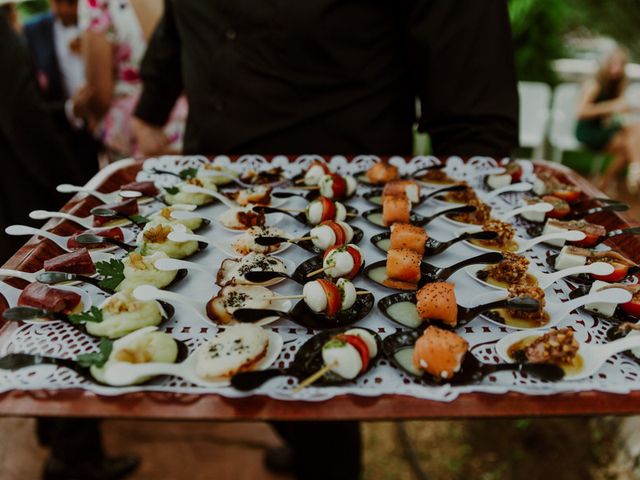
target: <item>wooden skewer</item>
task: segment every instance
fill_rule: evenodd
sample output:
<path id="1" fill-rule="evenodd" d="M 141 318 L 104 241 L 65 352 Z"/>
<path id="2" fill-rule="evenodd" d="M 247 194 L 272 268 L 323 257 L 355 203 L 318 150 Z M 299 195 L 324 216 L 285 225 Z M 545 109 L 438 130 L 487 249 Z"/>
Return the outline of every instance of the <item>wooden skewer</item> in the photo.
<path id="1" fill-rule="evenodd" d="M 278 210 L 289 212 L 293 212 L 297 213 L 304 212 L 306 211 L 304 209 L 300 209 L 282 208 L 278 208 Z"/>
<path id="2" fill-rule="evenodd" d="M 315 190 L 316 190 L 320 188 L 319 186 L 295 186 L 289 188 L 296 189 Z"/>
<path id="3" fill-rule="evenodd" d="M 287 241 L 290 243 L 307 240 L 312 240 L 318 237 L 311 236 L 307 236 L 305 237 L 301 237 L 288 239 Z"/>
<path id="4" fill-rule="evenodd" d="M 294 183 L 295 184 L 301 184 L 305 182 L 305 179 L 303 178 L 299 178 L 301 179 L 297 179 Z"/>
<path id="5" fill-rule="evenodd" d="M 304 380 L 300 383 L 293 389 L 293 393 L 296 393 L 300 391 L 315 382 L 325 374 L 338 365 L 338 361 L 333 361 L 333 362 L 325 366 Z"/>
<path id="6" fill-rule="evenodd" d="M 306 275 L 306 278 L 309 278 L 314 276 L 327 270 L 335 267 L 335 265 L 329 265 L 331 266 L 324 267 L 311 272 Z"/>

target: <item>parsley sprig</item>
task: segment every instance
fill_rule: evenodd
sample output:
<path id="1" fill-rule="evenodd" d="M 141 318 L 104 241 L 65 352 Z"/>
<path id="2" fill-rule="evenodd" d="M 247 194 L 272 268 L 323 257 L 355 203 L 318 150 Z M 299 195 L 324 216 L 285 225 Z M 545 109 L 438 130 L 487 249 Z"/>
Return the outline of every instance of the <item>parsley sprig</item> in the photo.
<path id="1" fill-rule="evenodd" d="M 175 186 L 171 187 L 165 187 L 165 190 L 167 194 L 173 195 L 177 194 L 179 192 L 179 188 Z"/>
<path id="2" fill-rule="evenodd" d="M 90 310 L 75 314 L 69 316 L 70 323 L 75 324 L 80 324 L 89 322 L 96 323 L 102 323 L 103 319 L 102 311 L 96 306 L 92 306 Z"/>
<path id="3" fill-rule="evenodd" d="M 99 368 L 104 366 L 104 365 L 108 360 L 113 349 L 113 342 L 103 337 L 100 342 L 98 351 L 86 354 L 79 354 L 75 361 L 82 367 L 88 367 L 95 366 Z"/>
<path id="4" fill-rule="evenodd" d="M 180 178 L 184 180 L 188 180 L 189 179 L 194 178 L 197 176 L 198 170 L 197 168 L 186 168 L 179 172 Z"/>
<path id="5" fill-rule="evenodd" d="M 122 261 L 117 259 L 112 259 L 109 261 L 96 262 L 96 271 L 103 277 L 99 283 L 100 287 L 113 292 L 124 279 L 124 265 Z"/>

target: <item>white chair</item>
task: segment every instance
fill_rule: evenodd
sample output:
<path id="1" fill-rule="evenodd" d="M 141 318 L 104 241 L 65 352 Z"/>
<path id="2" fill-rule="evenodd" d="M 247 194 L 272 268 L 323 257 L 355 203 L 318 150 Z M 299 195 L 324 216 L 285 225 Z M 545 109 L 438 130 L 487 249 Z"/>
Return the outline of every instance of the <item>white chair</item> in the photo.
<path id="1" fill-rule="evenodd" d="M 551 117 L 549 137 L 549 141 L 552 148 L 552 159 L 561 163 L 564 151 L 579 151 L 584 149 L 575 137 L 575 131 L 577 120 L 577 106 L 580 89 L 580 85 L 573 83 L 564 83 L 557 86 L 554 93 L 551 111 Z"/>
<path id="2" fill-rule="evenodd" d="M 532 158 L 541 160 L 544 156 L 544 149 L 545 139 L 550 112 L 551 89 L 548 84 L 537 82 L 519 82 L 518 87 L 520 102 L 520 147 L 532 148 Z"/>

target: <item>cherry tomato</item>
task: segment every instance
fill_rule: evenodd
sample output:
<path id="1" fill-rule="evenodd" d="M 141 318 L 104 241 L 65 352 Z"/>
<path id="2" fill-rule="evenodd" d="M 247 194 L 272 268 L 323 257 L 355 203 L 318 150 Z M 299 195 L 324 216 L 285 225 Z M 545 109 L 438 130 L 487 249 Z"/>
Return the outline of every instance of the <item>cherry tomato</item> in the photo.
<path id="1" fill-rule="evenodd" d="M 327 307 L 325 311 L 325 314 L 330 317 L 336 315 L 341 309 L 341 303 L 342 305 L 340 289 L 332 282 L 326 279 L 317 279 L 323 289 L 327 298 Z"/>
<path id="2" fill-rule="evenodd" d="M 599 275 L 591 274 L 594 279 L 612 283 L 620 281 L 626 277 L 629 270 L 629 266 L 625 264 L 611 261 L 608 262 L 614 267 L 614 271 L 610 274 L 606 275 Z M 604 261 L 603 259 L 599 261 Z"/>
<path id="3" fill-rule="evenodd" d="M 355 335 L 351 335 L 341 334 L 336 337 L 347 343 L 355 348 L 360 356 L 362 365 L 360 372 L 361 373 L 367 369 L 370 357 L 368 348 L 365 341 Z"/>
<path id="4" fill-rule="evenodd" d="M 561 219 L 568 215 L 570 212 L 570 205 L 564 200 L 552 195 L 542 197 L 543 202 L 549 203 L 554 206 L 552 211 L 546 213 L 546 216 L 550 218 Z"/>

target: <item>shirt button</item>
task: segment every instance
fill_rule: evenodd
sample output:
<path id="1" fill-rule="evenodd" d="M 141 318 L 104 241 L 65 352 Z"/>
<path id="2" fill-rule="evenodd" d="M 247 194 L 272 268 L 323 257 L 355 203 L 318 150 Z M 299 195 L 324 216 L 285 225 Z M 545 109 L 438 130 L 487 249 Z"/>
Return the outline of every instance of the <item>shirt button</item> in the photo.
<path id="1" fill-rule="evenodd" d="M 237 32 L 232 28 L 230 28 L 225 31 L 225 35 L 226 39 L 232 41 L 236 39 L 237 37 Z"/>

